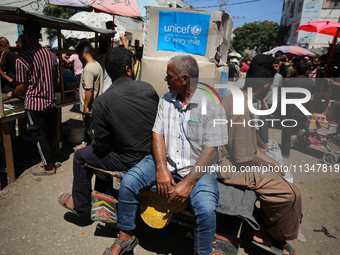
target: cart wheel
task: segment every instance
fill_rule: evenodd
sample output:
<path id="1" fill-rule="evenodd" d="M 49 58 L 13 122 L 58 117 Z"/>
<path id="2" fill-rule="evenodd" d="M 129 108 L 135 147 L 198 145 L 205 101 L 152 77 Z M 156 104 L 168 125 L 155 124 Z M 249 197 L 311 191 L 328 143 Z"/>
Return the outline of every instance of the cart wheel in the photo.
<path id="1" fill-rule="evenodd" d="M 333 164 L 337 163 L 337 157 L 334 153 L 330 152 L 326 152 L 325 154 L 324 152 L 323 159 L 324 163 L 326 163 L 328 165 L 335 165 Z"/>

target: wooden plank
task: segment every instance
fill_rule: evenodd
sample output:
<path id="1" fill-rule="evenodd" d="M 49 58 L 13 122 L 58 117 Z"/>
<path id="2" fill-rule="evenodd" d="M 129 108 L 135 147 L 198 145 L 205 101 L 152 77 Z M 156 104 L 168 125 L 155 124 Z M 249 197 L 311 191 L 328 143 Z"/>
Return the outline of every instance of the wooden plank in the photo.
<path id="1" fill-rule="evenodd" d="M 98 46 L 99 40 L 98 33 L 95 33 L 95 41 L 94 39 L 95 45 L 95 58 L 97 59 L 100 54 L 99 53 Z"/>
<path id="2" fill-rule="evenodd" d="M 27 122 L 26 118 L 21 118 L 19 119 L 18 120 L 18 127 L 19 135 L 20 137 L 24 136 L 27 132 Z"/>
<path id="3" fill-rule="evenodd" d="M 64 103 L 65 103 L 64 85 L 63 67 L 63 63 L 62 54 L 60 51 L 59 56 L 59 64 L 60 76 L 61 94 L 61 102 Z M 59 24 L 58 29 L 58 49 L 60 50 L 62 47 L 61 40 L 62 36 L 61 31 L 61 27 Z"/>
<path id="4" fill-rule="evenodd" d="M 60 153 L 60 146 L 59 146 L 61 139 L 61 124 L 62 110 L 61 108 L 57 108 L 57 119 L 56 126 L 55 143 L 55 151 L 56 155 L 59 155 Z"/>
<path id="5" fill-rule="evenodd" d="M 15 173 L 13 157 L 12 144 L 10 132 L 10 126 L 9 122 L 4 122 L 6 123 L 2 123 L 3 143 L 5 151 L 6 169 L 8 182 L 9 184 L 15 181 Z"/>

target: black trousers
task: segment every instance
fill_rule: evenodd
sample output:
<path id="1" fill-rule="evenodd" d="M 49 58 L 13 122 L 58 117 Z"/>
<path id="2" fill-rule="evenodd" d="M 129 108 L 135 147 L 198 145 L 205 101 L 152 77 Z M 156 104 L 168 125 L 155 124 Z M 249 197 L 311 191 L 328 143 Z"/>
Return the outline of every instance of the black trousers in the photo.
<path id="1" fill-rule="evenodd" d="M 303 117 L 291 117 L 291 119 L 294 119 L 297 123 L 298 124 L 294 127 L 282 127 L 281 146 L 281 150 L 282 154 L 286 156 L 290 156 L 291 140 L 291 136 L 297 134 L 298 131 L 304 128 L 307 119 L 304 115 Z M 291 126 L 295 124 L 295 122 L 291 121 L 286 121 L 285 124 Z M 286 117 L 286 119 L 289 119 L 289 117 Z"/>
<path id="2" fill-rule="evenodd" d="M 95 154 L 92 146 L 87 146 L 77 150 L 74 154 L 73 167 L 73 171 L 74 177 L 73 182 L 72 195 L 75 209 L 79 211 L 83 211 L 91 207 L 91 192 L 92 190 L 91 185 L 91 181 L 93 174 L 91 169 L 85 167 L 85 162 L 95 167 L 100 168 L 111 171 L 126 171 L 114 158 L 109 155 L 99 155 Z"/>
<path id="3" fill-rule="evenodd" d="M 56 132 L 57 114 L 57 108 L 53 108 L 45 111 L 40 111 L 26 110 L 29 125 L 29 129 L 33 137 L 37 142 L 38 150 L 42 161 L 44 165 L 54 165 L 55 161 L 53 154 L 53 145 Z"/>

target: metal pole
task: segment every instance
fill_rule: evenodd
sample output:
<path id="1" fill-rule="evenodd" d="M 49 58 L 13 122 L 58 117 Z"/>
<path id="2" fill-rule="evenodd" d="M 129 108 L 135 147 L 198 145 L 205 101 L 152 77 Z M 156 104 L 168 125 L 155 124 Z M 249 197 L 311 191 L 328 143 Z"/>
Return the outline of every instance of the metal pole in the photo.
<path id="1" fill-rule="evenodd" d="M 60 76 L 61 94 L 61 103 L 65 103 L 65 89 L 64 85 L 63 64 L 62 54 L 63 54 L 61 50 L 62 50 L 62 45 L 61 40 L 62 36 L 61 31 L 61 27 L 62 26 L 58 25 L 58 50 L 60 51 L 58 55 L 59 55 L 59 62 Z"/>
<path id="2" fill-rule="evenodd" d="M 332 57 L 334 53 L 335 45 L 336 47 L 337 39 L 338 37 L 340 32 L 340 28 L 338 28 L 335 36 L 334 36 L 332 45 L 331 50 L 329 53 L 327 61 L 327 64 L 324 77 L 327 77 L 327 73 L 328 74 L 331 61 Z"/>

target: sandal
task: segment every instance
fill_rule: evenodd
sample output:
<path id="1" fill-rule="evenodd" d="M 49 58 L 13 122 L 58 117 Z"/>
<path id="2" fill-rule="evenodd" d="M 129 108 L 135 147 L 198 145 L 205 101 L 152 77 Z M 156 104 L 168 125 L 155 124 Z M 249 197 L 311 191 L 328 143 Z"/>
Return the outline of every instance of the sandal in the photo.
<path id="1" fill-rule="evenodd" d="M 114 243 L 115 243 L 122 247 L 122 249 L 120 253 L 119 254 L 121 255 L 126 253 L 132 250 L 136 247 L 139 242 L 136 236 L 132 236 L 127 242 L 123 242 L 117 238 L 115 239 Z M 112 255 L 110 248 L 106 248 L 105 253 L 107 255 Z"/>
<path id="2" fill-rule="evenodd" d="M 60 192 L 58 196 L 58 201 L 60 204 L 61 205 L 65 208 L 69 210 L 73 213 L 77 215 L 79 215 L 79 213 L 73 208 L 68 207 L 65 203 L 71 196 L 72 198 L 72 195 L 67 193 Z"/>
<path id="3" fill-rule="evenodd" d="M 54 164 L 55 168 L 56 169 L 60 167 L 61 167 L 62 163 L 61 165 L 61 162 L 55 162 L 55 166 Z M 41 168 L 44 168 L 44 166 L 42 162 L 40 162 L 39 165 Z"/>
<path id="4" fill-rule="evenodd" d="M 283 249 L 287 251 L 288 253 L 289 251 L 289 255 L 297 255 L 296 251 L 295 250 L 290 244 L 286 243 L 283 247 Z"/>
<path id="5" fill-rule="evenodd" d="M 265 244 L 257 242 L 258 241 L 253 240 L 252 243 L 253 244 L 262 249 L 263 249 L 272 254 L 278 255 L 282 255 L 284 254 L 282 249 L 280 249 L 274 246 L 269 246 Z"/>
<path id="6" fill-rule="evenodd" d="M 56 170 L 52 172 L 48 172 L 43 169 L 45 168 L 39 167 L 37 168 L 36 168 L 32 170 L 32 174 L 35 176 L 53 175 L 57 174 L 56 173 Z"/>

